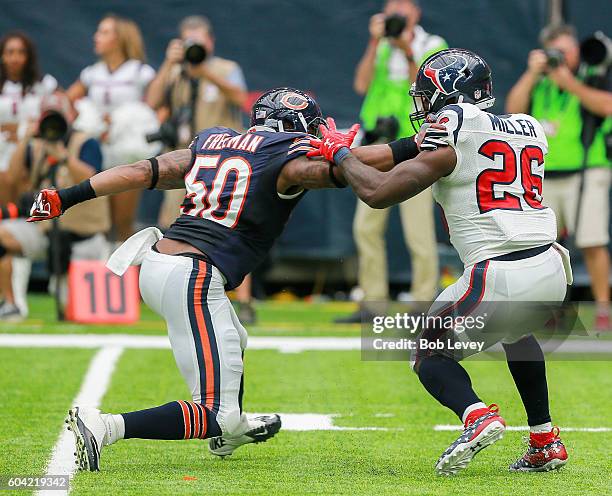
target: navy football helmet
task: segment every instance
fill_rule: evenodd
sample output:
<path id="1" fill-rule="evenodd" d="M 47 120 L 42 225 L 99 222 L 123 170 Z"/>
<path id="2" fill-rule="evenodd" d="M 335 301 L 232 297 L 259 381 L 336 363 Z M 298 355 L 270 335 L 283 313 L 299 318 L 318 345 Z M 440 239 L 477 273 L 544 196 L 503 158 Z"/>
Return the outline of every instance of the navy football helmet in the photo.
<path id="1" fill-rule="evenodd" d="M 265 126 L 280 132 L 302 132 L 317 136 L 319 133 L 318 128 L 320 124 L 325 124 L 319 105 L 314 99 L 303 91 L 287 87 L 272 89 L 265 93 L 253 104 L 250 122 L 250 126 Z"/>
<path id="2" fill-rule="evenodd" d="M 465 49 L 452 48 L 437 52 L 427 58 L 420 67 L 410 92 L 413 98 L 415 111 L 409 115 L 414 128 L 418 129 L 423 120 L 430 114 L 435 114 L 447 105 L 454 103 L 471 103 L 482 109 L 490 108 L 494 103 L 495 99 L 492 94 L 492 81 L 490 68 L 484 59 L 475 53 Z"/>

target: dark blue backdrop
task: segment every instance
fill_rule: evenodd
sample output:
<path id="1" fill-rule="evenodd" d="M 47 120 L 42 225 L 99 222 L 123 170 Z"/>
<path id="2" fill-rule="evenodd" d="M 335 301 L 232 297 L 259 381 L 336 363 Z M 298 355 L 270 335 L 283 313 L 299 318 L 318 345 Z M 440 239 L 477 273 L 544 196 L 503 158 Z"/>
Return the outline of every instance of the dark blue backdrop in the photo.
<path id="1" fill-rule="evenodd" d="M 212 21 L 218 38 L 217 53 L 236 60 L 243 66 L 250 88 L 262 89 L 285 84 L 311 89 L 318 97 L 325 112 L 336 115 L 343 125 L 356 120 L 361 99 L 352 91 L 352 79 L 355 66 L 367 41 L 367 19 L 381 8 L 382 0 L 231 0 L 217 1 L 155 0 L 110 0 L 102 1 L 80 0 L 56 0 L 52 2 L 17 0 L 1 2 L 0 32 L 15 28 L 26 30 L 38 44 L 43 67 L 65 85 L 71 84 L 84 66 L 93 62 L 92 38 L 97 22 L 105 13 L 112 12 L 132 18 L 141 25 L 151 65 L 157 66 L 161 63 L 168 40 L 176 34 L 176 26 L 182 17 L 192 14 L 206 14 Z M 545 22 L 546 0 L 515 0 L 508 2 L 493 0 L 440 0 L 427 2 L 423 0 L 423 25 L 427 30 L 444 36 L 451 46 L 461 46 L 477 51 L 488 60 L 494 70 L 496 91 L 501 104 L 505 94 L 524 67 L 527 52 L 536 45 L 538 32 Z M 570 0 L 567 11 L 582 35 L 607 26 L 601 24 L 610 18 L 606 0 L 589 0 L 587 9 L 579 0 Z"/>
<path id="2" fill-rule="evenodd" d="M 192 14 L 205 14 L 212 20 L 217 36 L 217 53 L 240 62 L 250 89 L 264 89 L 281 85 L 291 85 L 311 90 L 316 94 L 325 113 L 335 116 L 342 126 L 357 120 L 361 99 L 352 91 L 352 79 L 355 67 L 367 42 L 368 17 L 380 10 L 383 0 L 201 0 L 197 2 L 182 0 L 136 0 L 126 1 L 56 0 L 52 2 L 18 0 L 1 2 L 0 32 L 16 28 L 26 30 L 37 42 L 44 71 L 53 74 L 65 87 L 77 78 L 81 69 L 94 61 L 92 38 L 97 22 L 105 13 L 112 12 L 134 19 L 142 27 L 150 63 L 156 67 L 161 63 L 168 40 L 176 35 L 176 26 L 182 17 Z M 537 45 L 538 32 L 546 21 L 546 0 L 514 0 L 510 2 L 495 0 L 444 0 L 430 1 L 422 0 L 423 16 L 421 24 L 429 31 L 444 36 L 451 46 L 460 46 L 477 51 L 490 63 L 494 74 L 494 86 L 498 101 L 495 110 L 502 111 L 505 94 L 524 69 L 528 51 Z M 285 256 L 325 258 L 351 255 L 353 251 L 351 227 L 354 198 L 350 191 L 321 191 L 310 193 L 297 210 L 287 231 L 279 243 L 278 252 Z M 609 0 L 589 0 L 588 7 L 580 0 L 568 0 L 565 5 L 569 20 L 577 26 L 583 37 L 597 29 L 610 30 Z M 409 265 L 396 214 L 391 219 L 389 242 L 391 273 L 396 280 L 406 280 Z"/>

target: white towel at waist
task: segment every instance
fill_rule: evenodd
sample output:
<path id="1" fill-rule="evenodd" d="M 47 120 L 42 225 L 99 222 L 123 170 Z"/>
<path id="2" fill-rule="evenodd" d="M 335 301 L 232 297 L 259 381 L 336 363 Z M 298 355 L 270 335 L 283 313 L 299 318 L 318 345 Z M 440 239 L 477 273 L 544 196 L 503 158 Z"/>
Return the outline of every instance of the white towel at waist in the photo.
<path id="1" fill-rule="evenodd" d="M 121 276 L 126 272 L 129 266 L 141 264 L 146 254 L 156 242 L 160 240 L 163 236 L 162 232 L 157 227 L 150 227 L 142 230 L 133 235 L 128 239 L 114 252 L 106 263 L 106 267 L 117 275 Z"/>

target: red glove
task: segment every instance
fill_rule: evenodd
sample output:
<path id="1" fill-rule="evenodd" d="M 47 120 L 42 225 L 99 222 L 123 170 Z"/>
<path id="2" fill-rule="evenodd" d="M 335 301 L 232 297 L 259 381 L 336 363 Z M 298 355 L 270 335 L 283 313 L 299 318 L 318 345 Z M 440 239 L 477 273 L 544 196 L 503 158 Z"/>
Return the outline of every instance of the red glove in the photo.
<path id="1" fill-rule="evenodd" d="M 307 157 L 311 158 L 321 156 L 330 162 L 334 162 L 334 155 L 341 149 L 346 147 L 350 148 L 360 127 L 360 124 L 354 124 L 346 134 L 337 131 L 334 119 L 330 117 L 327 119 L 328 127 L 322 125 L 318 126 L 323 139 L 311 139 L 310 144 L 317 148 L 307 153 Z"/>
<path id="2" fill-rule="evenodd" d="M 35 199 L 30 211 L 30 217 L 26 220 L 29 222 L 34 222 L 51 219 L 60 216 L 62 213 L 62 203 L 57 191 L 53 189 L 43 189 L 38 194 Z"/>

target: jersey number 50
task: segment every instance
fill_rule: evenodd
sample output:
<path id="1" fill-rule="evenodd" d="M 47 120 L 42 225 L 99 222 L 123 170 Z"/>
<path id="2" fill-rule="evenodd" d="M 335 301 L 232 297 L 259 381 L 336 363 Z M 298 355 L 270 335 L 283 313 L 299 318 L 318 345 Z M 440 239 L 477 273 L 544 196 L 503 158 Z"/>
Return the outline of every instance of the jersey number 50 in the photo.
<path id="1" fill-rule="evenodd" d="M 190 204 L 184 203 L 181 209 L 182 213 L 187 215 L 196 216 L 216 222 L 231 229 L 235 227 L 238 222 L 246 200 L 252 171 L 251 166 L 247 160 L 241 157 L 234 157 L 228 158 L 219 163 L 221 157 L 217 155 L 199 155 L 185 179 L 187 191 L 186 200 L 190 200 Z M 233 175 L 233 183 L 229 182 L 229 177 Z M 210 184 L 210 189 L 206 186 Z"/>
<path id="2" fill-rule="evenodd" d="M 511 210 L 523 210 L 520 198 L 522 196 L 528 206 L 534 209 L 542 209 L 542 189 L 543 169 L 540 174 L 534 173 L 534 164 L 536 169 L 543 167 L 544 159 L 542 148 L 531 145 L 526 146 L 521 150 L 519 158 L 513 148 L 507 142 L 499 140 L 489 140 L 480 147 L 478 153 L 493 161 L 497 157 L 501 157 L 502 169 L 487 169 L 480 173 L 476 181 L 478 206 L 482 214 L 496 209 Z M 520 189 L 513 185 L 519 172 L 517 164 L 520 160 Z M 509 190 L 514 190 L 516 194 L 503 190 L 503 185 L 507 185 Z M 503 193 L 499 196 L 495 195 L 495 185 L 499 185 L 497 190 Z"/>

